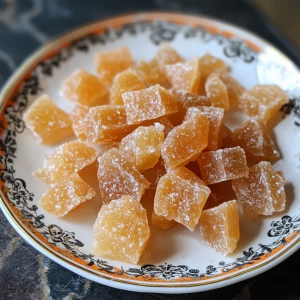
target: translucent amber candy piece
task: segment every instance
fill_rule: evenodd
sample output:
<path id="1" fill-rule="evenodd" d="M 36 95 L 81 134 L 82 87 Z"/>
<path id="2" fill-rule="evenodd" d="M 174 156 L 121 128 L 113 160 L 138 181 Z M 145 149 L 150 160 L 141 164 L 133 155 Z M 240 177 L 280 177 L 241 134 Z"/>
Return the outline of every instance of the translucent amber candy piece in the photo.
<path id="1" fill-rule="evenodd" d="M 227 87 L 217 75 L 213 73 L 208 77 L 206 82 L 205 84 L 205 88 L 206 94 L 209 99 L 210 100 L 213 107 L 219 107 L 224 109 L 227 110 L 230 108 L 230 105 L 228 96 Z"/>
<path id="2" fill-rule="evenodd" d="M 126 120 L 126 114 L 124 106 L 110 105 L 104 105 L 102 106 L 92 107 L 84 118 L 83 123 L 84 132 L 81 133 L 81 138 L 86 140 L 91 143 L 96 144 L 105 143 L 113 141 L 119 141 L 125 136 L 131 132 L 136 128 L 128 124 Z"/>
<path id="3" fill-rule="evenodd" d="M 120 144 L 119 149 L 120 153 L 129 161 L 134 164 L 134 165 L 138 171 L 142 172 L 155 166 L 158 161 L 160 156 L 161 146 L 164 140 L 164 126 L 158 123 L 153 126 L 146 127 L 142 126 L 138 127 L 135 131 L 123 138 Z"/>
<path id="4" fill-rule="evenodd" d="M 102 82 L 110 86 L 115 76 L 116 75 L 121 72 L 132 66 L 133 62 L 131 54 L 129 48 L 124 46 L 122 47 L 116 48 L 112 50 L 107 51 L 98 53 L 95 55 L 96 65 L 96 70 L 98 75 Z"/>
<path id="5" fill-rule="evenodd" d="M 154 213 L 168 220 L 173 220 L 187 227 L 191 231 L 193 231 L 199 220 L 203 208 L 211 190 L 193 173 L 185 167 L 179 167 L 172 170 L 160 178 L 155 195 L 154 206 Z"/>
<path id="6" fill-rule="evenodd" d="M 239 222 L 239 217 L 238 208 L 236 200 L 232 200 L 219 205 L 219 206 L 210 209 L 204 210 L 201 215 L 199 224 L 200 226 L 200 232 L 201 236 L 206 243 L 212 248 L 221 254 L 226 255 L 232 253 L 236 247 L 238 241 L 240 237 Z"/>
<path id="7" fill-rule="evenodd" d="M 245 219 L 252 220 L 260 214 L 265 215 L 272 215 L 274 212 L 283 211 L 285 207 L 286 197 L 284 187 L 284 176 L 280 173 L 275 172 L 270 163 L 265 161 L 261 161 L 249 169 L 249 177 L 237 179 L 232 181 L 232 186 L 237 198 L 241 205 Z"/>
<path id="8" fill-rule="evenodd" d="M 73 102 L 74 102 L 89 106 L 96 105 L 101 105 L 106 103 L 106 99 L 104 97 L 108 92 L 107 88 L 98 77 L 87 72 L 83 70 L 77 70 L 72 74 L 64 81 L 62 86 L 62 90 L 64 97 Z"/>
<path id="9" fill-rule="evenodd" d="M 244 177 L 248 175 L 248 170 L 246 158 L 245 153 L 243 149 L 239 147 L 230 148 L 222 149 L 216 151 L 204 152 L 199 156 L 198 161 L 203 181 L 207 184 L 213 184 L 221 182 L 238 178 Z"/>
<path id="10" fill-rule="evenodd" d="M 209 121 L 208 142 L 207 149 L 211 150 L 215 150 L 219 148 L 220 144 L 220 140 L 221 128 L 223 123 L 224 113 L 224 109 L 221 108 L 207 107 L 202 106 L 204 107 L 199 107 L 195 108 L 193 107 L 188 109 L 187 114 L 186 112 L 185 120 L 187 120 L 192 117 L 198 114 L 198 115 L 202 115 L 206 117 Z"/>
<path id="11" fill-rule="evenodd" d="M 265 131 L 264 126 L 258 121 L 254 119 L 250 119 L 250 120 L 246 122 L 240 127 L 235 129 L 232 134 L 231 137 L 234 145 L 242 147 L 245 151 L 248 160 L 255 161 L 260 160 L 264 160 L 273 161 L 279 158 L 279 152 L 277 148 L 269 135 Z"/>
<path id="12" fill-rule="evenodd" d="M 195 58 L 185 62 L 181 62 L 174 64 L 165 66 L 165 74 L 171 84 L 173 89 L 178 90 L 184 90 L 191 93 L 197 93 L 201 76 L 200 72 L 199 61 L 197 58 Z"/>
<path id="13" fill-rule="evenodd" d="M 178 166 L 185 165 L 191 161 L 196 160 L 202 150 L 206 148 L 208 143 L 209 121 L 205 116 L 197 114 L 183 122 L 182 124 L 174 128 L 168 135 L 165 139 L 161 149 L 161 155 L 167 168 L 168 169 L 172 169 Z"/>
<path id="14" fill-rule="evenodd" d="M 265 124 L 270 118 L 276 114 L 284 103 L 288 102 L 288 95 L 282 90 L 278 86 L 272 85 L 256 85 L 244 93 L 240 98 L 240 108 L 244 110 L 249 116 L 255 117 L 259 119 Z"/>
<path id="15" fill-rule="evenodd" d="M 63 179 L 71 174 L 80 170 L 86 166 L 92 164 L 96 160 L 97 156 L 97 151 L 93 147 L 79 141 L 71 141 L 60 146 L 50 155 L 46 157 L 42 166 L 32 174 L 35 176 L 43 180 L 49 184 L 54 184 L 59 181 Z"/>
<path id="16" fill-rule="evenodd" d="M 113 201 L 106 205 L 103 205 L 94 224 L 94 231 L 92 249 L 92 253 L 97 256 L 108 255 L 115 259 L 134 264 L 138 263 L 139 259 L 147 244 L 150 237 L 150 230 L 148 225 L 147 214 L 145 210 L 140 203 L 128 196 L 123 196 L 119 199 Z"/>
<path id="17" fill-rule="evenodd" d="M 88 113 L 90 108 L 88 106 L 80 104 L 77 104 L 73 110 L 71 115 L 72 123 L 72 127 L 75 134 L 80 141 L 84 141 L 86 140 L 85 131 L 84 119 L 87 114 Z"/>
<path id="18" fill-rule="evenodd" d="M 170 92 L 164 88 L 158 85 L 155 85 L 143 90 L 123 93 L 122 96 L 126 111 L 128 124 L 137 124 L 147 120 L 151 120 L 167 115 L 177 112 L 177 104 L 176 100 Z"/>
<path id="19" fill-rule="evenodd" d="M 98 175 L 99 185 L 102 202 L 106 204 L 113 200 L 119 199 L 122 195 L 128 195 L 139 202 L 144 192 L 150 185 L 150 184 L 142 174 L 135 168 L 134 164 L 129 161 L 121 155 L 121 154 L 117 149 L 113 148 L 101 156 L 98 160 L 99 164 Z"/>
<path id="20" fill-rule="evenodd" d="M 206 106 L 210 106 L 211 104 L 210 100 L 205 96 L 189 93 L 185 91 L 174 91 L 176 90 L 172 91 L 172 92 L 177 101 L 178 111 L 177 113 L 169 116 L 169 117 L 171 121 L 174 125 L 178 125 L 182 123 L 183 120 L 188 108 L 193 107 Z"/>
<path id="21" fill-rule="evenodd" d="M 167 220 L 167 219 L 163 217 L 158 215 L 153 211 L 151 218 L 151 221 L 153 225 L 162 229 L 166 230 L 172 227 L 174 224 L 175 223 L 174 220 Z"/>
<path id="22" fill-rule="evenodd" d="M 141 90 L 147 88 L 147 87 L 140 79 L 135 71 L 131 69 L 128 69 L 116 75 L 113 81 L 110 92 L 110 103 L 113 104 L 119 105 L 123 105 L 122 94 L 123 93 L 129 91 L 134 91 Z"/>
<path id="23" fill-rule="evenodd" d="M 64 178 L 47 191 L 43 196 L 41 200 L 41 204 L 43 209 L 57 217 L 61 217 L 65 215 L 73 209 L 88 200 L 92 199 L 96 194 L 94 190 L 76 173 L 74 173 L 67 177 Z"/>
<path id="24" fill-rule="evenodd" d="M 72 124 L 71 119 L 68 114 L 55 105 L 52 101 L 47 95 L 43 95 L 34 102 L 26 112 L 23 117 L 23 119 L 26 125 L 37 139 L 38 142 L 44 144 L 52 145 L 60 142 L 67 137 L 72 134 Z"/>

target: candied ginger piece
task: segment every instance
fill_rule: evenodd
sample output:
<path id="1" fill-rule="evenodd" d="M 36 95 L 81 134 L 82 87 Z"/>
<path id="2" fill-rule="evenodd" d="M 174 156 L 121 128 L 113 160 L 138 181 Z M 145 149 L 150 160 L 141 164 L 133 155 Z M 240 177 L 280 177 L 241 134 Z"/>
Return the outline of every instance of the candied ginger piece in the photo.
<path id="1" fill-rule="evenodd" d="M 80 170 L 86 166 L 92 164 L 97 158 L 97 151 L 91 146 L 79 141 L 71 141 L 60 146 L 50 155 L 45 157 L 43 165 L 37 170 L 32 174 L 35 176 L 43 180 L 49 184 L 54 184 L 67 176 Z"/>
<path id="2" fill-rule="evenodd" d="M 113 141 L 119 141 L 128 134 L 133 131 L 136 127 L 129 125 L 126 120 L 126 114 L 124 106 L 112 105 L 104 105 L 102 106 L 92 107 L 87 114 L 82 122 L 83 122 L 84 126 L 83 125 L 84 130 L 81 134 L 82 139 L 86 139 L 89 143 L 96 144 L 105 143 Z"/>
<path id="3" fill-rule="evenodd" d="M 255 85 L 249 90 L 242 94 L 240 98 L 240 102 L 239 107 L 244 110 L 246 114 L 257 118 L 264 123 L 265 123 L 278 112 L 284 103 L 288 102 L 288 95 L 281 89 L 277 86 L 273 85 Z"/>
<path id="4" fill-rule="evenodd" d="M 172 48 L 169 44 L 163 43 L 159 48 L 154 58 L 153 59 L 157 64 L 162 72 L 163 72 L 164 68 L 164 65 L 171 64 L 173 64 L 184 61 L 183 60 L 183 58 L 178 54 L 174 48 Z"/>
<path id="5" fill-rule="evenodd" d="M 38 143 L 52 145 L 60 142 L 72 134 L 72 123 L 71 119 L 69 115 L 54 104 L 50 98 L 46 95 L 43 95 L 37 99 L 24 114 L 23 119 L 26 125 L 37 139 Z"/>
<path id="6" fill-rule="evenodd" d="M 184 90 L 191 93 L 197 93 L 201 76 L 200 72 L 199 61 L 197 58 L 195 58 L 188 61 L 183 62 L 179 62 L 175 64 L 165 65 L 165 74 L 168 80 L 171 84 L 173 89 L 178 90 Z"/>
<path id="7" fill-rule="evenodd" d="M 249 169 L 249 175 L 245 178 L 236 179 L 232 181 L 232 186 L 237 198 L 241 205 L 245 219 L 252 220 L 260 214 L 265 215 L 271 215 L 275 212 L 283 211 L 285 208 L 286 197 L 284 187 L 284 177 L 281 172 L 279 174 L 274 170 L 269 162 L 262 161 Z"/>
<path id="8" fill-rule="evenodd" d="M 191 171 L 184 167 L 179 167 L 172 170 L 160 178 L 157 187 L 154 203 L 154 212 L 158 215 L 170 221 L 173 220 L 187 227 L 191 231 L 193 231 L 199 220 L 203 208 L 211 190 Z"/>
<path id="9" fill-rule="evenodd" d="M 208 143 L 209 121 L 205 116 L 197 114 L 185 121 L 180 125 L 174 128 L 168 135 L 165 139 L 161 149 L 161 155 L 167 168 L 168 169 L 172 169 L 178 166 L 185 165 L 191 161 L 196 160 L 199 155 L 203 149 L 207 147 Z"/>
<path id="10" fill-rule="evenodd" d="M 156 125 L 147 127 L 141 126 L 134 131 L 130 134 L 123 138 L 120 144 L 119 149 L 120 153 L 129 161 L 134 164 L 134 165 L 138 171 L 142 172 L 155 166 L 159 160 L 160 154 L 161 146 L 164 140 L 164 126 L 158 123 L 154 123 Z"/>
<path id="11" fill-rule="evenodd" d="M 231 148 L 234 147 L 232 140 L 232 133 L 231 129 L 226 126 L 227 125 L 222 124 L 220 129 L 219 140 L 219 148 L 223 149 L 227 148 Z"/>
<path id="12" fill-rule="evenodd" d="M 199 223 L 200 227 L 200 232 L 201 236 L 206 243 L 212 248 L 221 254 L 226 255 L 231 253 L 235 250 L 238 241 L 240 237 L 239 220 L 238 206 L 236 200 L 232 200 L 219 205 L 219 206 L 210 209 L 204 210 L 201 215 Z"/>
<path id="13" fill-rule="evenodd" d="M 172 227 L 174 224 L 175 223 L 174 220 L 167 220 L 167 219 L 163 217 L 158 215 L 153 211 L 151 218 L 152 223 L 153 225 L 162 229 L 166 230 Z"/>
<path id="14" fill-rule="evenodd" d="M 176 125 L 177 125 L 181 124 L 188 109 L 188 108 L 193 107 L 206 106 L 210 106 L 211 104 L 210 100 L 205 96 L 189 93 L 185 91 L 175 91 L 174 89 L 173 94 L 177 101 L 178 111 L 177 113 L 172 115 L 169 117 L 172 123 Z"/>
<path id="15" fill-rule="evenodd" d="M 214 73 L 212 73 L 207 79 L 207 80 L 205 84 L 205 88 L 206 94 L 209 99 L 210 100 L 213 107 L 219 107 L 224 109 L 227 110 L 231 107 L 229 102 L 227 88 L 226 86 L 218 76 Z"/>
<path id="16" fill-rule="evenodd" d="M 123 195 L 127 195 L 139 202 L 144 192 L 150 185 L 150 184 L 142 174 L 135 168 L 134 164 L 129 161 L 124 157 L 121 154 L 117 149 L 113 148 L 101 156 L 98 160 L 99 163 L 98 176 L 100 192 L 103 204 L 106 204 L 113 200 L 118 199 Z"/>
<path id="17" fill-rule="evenodd" d="M 84 105 L 89 106 L 97 105 L 101 105 L 106 103 L 106 99 L 104 97 L 108 92 L 107 88 L 98 77 L 86 71 L 82 70 L 78 70 L 73 73 L 66 79 L 63 81 L 62 88 L 62 92 L 64 97 L 70 101 Z"/>
<path id="18" fill-rule="evenodd" d="M 98 53 L 95 55 L 96 65 L 96 70 L 99 77 L 105 84 L 110 85 L 117 74 L 123 71 L 132 66 L 133 62 L 132 56 L 128 47 L 122 46 L 124 47 L 119 47 L 114 49 L 103 52 Z"/>
<path id="19" fill-rule="evenodd" d="M 187 120 L 197 114 L 205 116 L 209 121 L 208 143 L 207 148 L 207 149 L 212 150 L 216 150 L 219 148 L 220 144 L 220 137 L 222 124 L 224 116 L 224 109 L 222 108 L 212 107 L 208 107 L 202 106 L 204 107 L 199 107 L 195 108 L 193 107 L 188 109 L 187 114 L 186 112 L 185 120 Z"/>
<path id="20" fill-rule="evenodd" d="M 167 82 L 167 79 L 163 72 L 161 71 L 157 61 L 156 60 L 152 60 L 148 62 L 141 60 L 134 66 L 134 69 L 137 73 L 140 79 L 148 85 L 163 84 Z"/>
<path id="21" fill-rule="evenodd" d="M 208 186 L 211 190 L 211 194 L 210 194 L 206 203 L 204 209 L 209 209 L 213 207 L 217 206 L 225 202 L 235 199 L 236 197 L 231 185 L 231 181 L 225 181 L 215 184 Z"/>
<path id="22" fill-rule="evenodd" d="M 61 217 L 65 215 L 73 209 L 83 203 L 87 200 L 91 200 L 96 194 L 96 192 L 76 173 L 74 173 L 69 176 L 64 178 L 52 187 L 43 195 L 41 200 L 41 204 L 44 210 L 48 212 L 57 217 Z"/>
<path id="23" fill-rule="evenodd" d="M 87 114 L 89 111 L 90 107 L 81 104 L 77 104 L 73 110 L 71 115 L 72 123 L 72 127 L 75 134 L 79 140 L 84 142 L 86 140 L 85 131 L 84 119 Z"/>
<path id="24" fill-rule="evenodd" d="M 130 69 L 128 69 L 116 75 L 113 81 L 110 91 L 110 103 L 112 104 L 119 105 L 123 105 L 122 95 L 124 92 L 141 90 L 147 88 L 147 87 L 139 78 L 137 74 L 134 70 Z"/>
<path id="25" fill-rule="evenodd" d="M 106 205 L 103 205 L 94 224 L 94 229 L 92 249 L 92 253 L 97 256 L 108 255 L 115 259 L 130 263 L 137 264 L 149 240 L 151 234 L 148 224 L 147 213 L 140 203 L 128 196 L 122 196 L 121 198 L 113 201 Z"/>
<path id="26" fill-rule="evenodd" d="M 248 168 L 245 153 L 243 149 L 239 147 L 230 148 L 222 149 L 216 151 L 204 152 L 199 156 L 198 161 L 203 181 L 207 184 L 213 184 L 221 182 L 238 178 L 244 177 L 248 175 Z"/>
<path id="27" fill-rule="evenodd" d="M 245 151 L 248 160 L 252 161 L 263 160 L 273 161 L 278 159 L 280 155 L 278 150 L 271 138 L 269 134 L 266 133 L 264 127 L 258 120 L 254 119 L 250 119 L 239 127 L 234 130 L 231 136 L 234 145 L 242 147 Z"/>
<path id="28" fill-rule="evenodd" d="M 155 85 L 143 90 L 138 91 L 126 92 L 122 94 L 122 96 L 126 111 L 128 124 L 137 124 L 147 120 L 151 120 L 167 115 L 177 112 L 177 104 L 176 100 L 170 92 L 164 88 L 159 85 Z"/>

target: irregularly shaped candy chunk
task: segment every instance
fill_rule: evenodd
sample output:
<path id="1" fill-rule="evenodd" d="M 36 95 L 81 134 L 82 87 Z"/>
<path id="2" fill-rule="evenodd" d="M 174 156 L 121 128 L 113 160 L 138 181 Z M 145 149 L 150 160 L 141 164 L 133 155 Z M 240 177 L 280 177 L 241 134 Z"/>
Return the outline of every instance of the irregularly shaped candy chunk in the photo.
<path id="1" fill-rule="evenodd" d="M 72 74 L 64 81 L 62 86 L 62 90 L 64 97 L 73 102 L 74 102 L 89 106 L 97 105 L 101 105 L 106 103 L 106 99 L 104 97 L 108 92 L 107 88 L 98 77 L 87 72 L 83 70 L 77 70 Z"/>
<path id="2" fill-rule="evenodd" d="M 169 220 L 173 220 L 184 225 L 191 231 L 193 231 L 199 220 L 203 208 L 210 193 L 210 189 L 193 173 L 185 167 L 179 167 L 174 169 L 160 178 L 155 195 L 154 206 L 154 212 L 158 215 L 163 217 Z"/>
<path id="3" fill-rule="evenodd" d="M 124 92 L 131 91 L 141 90 L 147 88 L 147 87 L 140 79 L 135 71 L 131 69 L 128 69 L 116 75 L 113 81 L 110 92 L 110 103 L 113 104 L 119 105 L 123 105 L 122 95 Z"/>
<path id="4" fill-rule="evenodd" d="M 128 124 L 137 124 L 142 122 L 142 121 L 154 119 L 177 112 L 177 104 L 176 100 L 170 92 L 159 85 L 155 85 L 143 90 L 123 93 L 122 96 L 126 111 Z"/>
<path id="5" fill-rule="evenodd" d="M 175 223 L 174 220 L 167 220 L 167 219 L 163 217 L 158 215 L 153 211 L 151 219 L 153 225 L 162 229 L 166 230 L 172 227 L 174 224 Z"/>
<path id="6" fill-rule="evenodd" d="M 133 62 L 131 54 L 129 48 L 123 46 L 115 49 L 95 54 L 96 65 L 96 69 L 99 77 L 105 84 L 109 85 L 112 83 L 113 79 L 118 73 L 123 71 L 132 66 Z"/>
<path id="7" fill-rule="evenodd" d="M 91 199 L 95 196 L 95 192 L 77 173 L 73 173 L 73 174 L 65 178 L 64 178 L 47 191 L 43 196 L 41 200 L 41 204 L 43 209 L 57 217 L 61 217 L 65 215 L 73 209 L 86 201 Z"/>
<path id="8" fill-rule="evenodd" d="M 97 156 L 97 151 L 93 147 L 79 141 L 71 141 L 60 146 L 50 155 L 45 157 L 44 164 L 40 168 L 33 173 L 33 175 L 43 180 L 49 184 L 53 184 L 76 172 L 80 170 L 86 166 L 92 164 L 96 160 Z"/>
<path id="9" fill-rule="evenodd" d="M 191 93 L 197 93 L 201 76 L 200 72 L 199 61 L 197 58 L 195 58 L 185 62 L 181 62 L 174 64 L 165 66 L 165 74 L 172 86 L 173 90 L 184 90 Z"/>
<path id="10" fill-rule="evenodd" d="M 204 116 L 198 114 L 188 119 L 180 125 L 174 128 L 165 139 L 161 150 L 161 154 L 165 164 L 168 169 L 172 169 L 178 166 L 185 165 L 191 161 L 196 160 L 199 155 L 203 149 L 207 148 L 209 125 L 209 120 Z"/>
<path id="11" fill-rule="evenodd" d="M 199 223 L 200 225 L 200 233 L 204 241 L 212 248 L 221 254 L 226 255 L 232 253 L 236 247 L 238 241 L 240 237 L 239 222 L 239 218 L 238 207 L 235 199 L 231 201 L 226 202 L 216 207 L 210 209 L 204 210 L 201 215 Z"/>
<path id="12" fill-rule="evenodd" d="M 255 119 L 251 119 L 246 122 L 240 127 L 235 129 L 232 134 L 231 137 L 234 145 L 242 147 L 245 151 L 248 160 L 254 161 L 263 160 L 273 161 L 279 158 L 279 152 L 277 148 L 269 135 L 265 132 L 265 128 L 260 122 Z"/>
<path id="13" fill-rule="evenodd" d="M 213 107 L 219 107 L 224 109 L 227 110 L 231 107 L 229 102 L 227 88 L 226 86 L 218 76 L 214 73 L 208 77 L 206 82 L 205 84 L 205 88 L 206 94 L 209 99 L 210 100 Z"/>
<path id="14" fill-rule="evenodd" d="M 115 200 L 106 205 L 103 205 L 94 224 L 94 233 L 93 238 L 92 253 L 97 256 L 108 255 L 115 259 L 134 264 L 138 263 L 139 259 L 147 244 L 150 237 L 150 230 L 148 224 L 147 215 L 146 211 L 139 202 L 127 196 L 123 196 L 121 199 Z"/>
<path id="15" fill-rule="evenodd" d="M 215 151 L 205 152 L 200 155 L 198 161 L 203 181 L 207 184 L 214 184 L 220 182 L 234 179 L 244 177 L 248 175 L 248 170 L 245 153 L 243 149 L 239 147 L 230 148 L 222 149 Z"/>
<path id="16" fill-rule="evenodd" d="M 81 133 L 81 138 L 86 140 L 91 143 L 96 144 L 105 143 L 113 141 L 120 141 L 122 138 L 135 129 L 135 127 L 127 124 L 126 118 L 126 114 L 124 106 L 110 105 L 102 105 L 104 106 L 92 107 L 89 111 L 85 118 L 82 122 L 84 123 L 84 133 Z"/>
<path id="17" fill-rule="evenodd" d="M 144 192 L 150 185 L 150 184 L 140 172 L 136 169 L 134 165 L 122 156 L 118 150 L 113 148 L 107 152 L 98 159 L 99 164 L 98 175 L 99 185 L 102 202 L 106 204 L 113 200 L 118 199 L 124 195 L 128 195 L 139 202 Z"/>
<path id="18" fill-rule="evenodd" d="M 211 150 L 215 150 L 219 148 L 220 144 L 220 139 L 221 129 L 223 122 L 224 113 L 224 109 L 220 108 L 208 107 L 202 106 L 204 107 L 199 107 L 195 108 L 193 107 L 188 109 L 187 114 L 186 112 L 185 120 L 187 120 L 192 117 L 198 114 L 198 115 L 202 115 L 206 117 L 209 121 L 208 143 L 207 148 L 207 149 Z"/>
<path id="19" fill-rule="evenodd" d="M 26 125 L 31 131 L 36 138 L 39 143 L 46 144 L 50 145 L 55 144 L 61 141 L 67 137 L 72 134 L 72 123 L 70 118 L 68 114 L 55 105 L 47 95 L 43 95 L 34 102 L 26 112 L 23 117 L 23 119 Z"/>
<path id="20" fill-rule="evenodd" d="M 84 119 L 87 114 L 88 113 L 90 108 L 87 106 L 81 104 L 77 104 L 73 110 L 71 115 L 72 123 L 72 127 L 75 134 L 79 140 L 84 142 L 86 140 L 85 131 Z"/>
<path id="21" fill-rule="evenodd" d="M 225 70 L 220 69 L 215 71 L 215 72 L 225 85 L 227 88 L 228 98 L 230 103 L 230 107 L 235 107 L 239 105 L 239 100 L 241 96 L 245 91 L 245 88 L 239 83 Z"/>
<path id="22" fill-rule="evenodd" d="M 284 176 L 280 173 L 275 172 L 269 162 L 262 161 L 249 169 L 249 177 L 237 179 L 232 181 L 232 186 L 237 198 L 241 205 L 243 210 L 243 213 L 246 219 L 252 220 L 260 214 L 265 215 L 272 215 L 274 212 L 283 211 L 285 207 L 286 197 L 284 187 Z"/>
<path id="23" fill-rule="evenodd" d="M 158 123 L 153 126 L 146 127 L 140 126 L 134 131 L 130 134 L 123 138 L 120 144 L 119 149 L 120 153 L 129 161 L 134 164 L 138 171 L 142 172 L 155 166 L 159 160 L 160 154 L 161 146 L 164 140 L 164 126 Z"/>
<path id="24" fill-rule="evenodd" d="M 177 102 L 178 109 L 178 113 L 174 114 L 170 116 L 169 117 L 171 121 L 174 125 L 178 125 L 182 123 L 183 120 L 188 108 L 193 107 L 206 106 L 210 106 L 211 104 L 209 99 L 205 96 L 189 93 L 185 91 L 172 91 L 175 98 L 176 98 Z"/>
<path id="25" fill-rule="evenodd" d="M 256 117 L 265 123 L 273 116 L 276 114 L 284 103 L 288 102 L 288 95 L 282 90 L 278 86 L 272 85 L 256 85 L 244 93 L 240 98 L 240 103 L 239 107 L 242 109 L 250 116 Z"/>

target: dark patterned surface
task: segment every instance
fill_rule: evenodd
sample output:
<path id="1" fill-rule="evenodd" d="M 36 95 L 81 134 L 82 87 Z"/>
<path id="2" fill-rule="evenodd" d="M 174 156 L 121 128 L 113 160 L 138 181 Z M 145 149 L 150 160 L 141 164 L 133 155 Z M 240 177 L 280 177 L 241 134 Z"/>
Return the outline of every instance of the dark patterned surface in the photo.
<path id="1" fill-rule="evenodd" d="M 222 289 L 196 294 L 172 296 L 168 295 L 140 294 L 113 289 L 94 283 L 74 274 L 41 255 L 18 236 L 5 219 L 1 212 L 0 227 L 0 299 L 114 299 L 118 298 L 125 299 L 234 299 L 300 299 L 299 277 L 299 251 L 279 266 L 257 277 Z M 168 0 L 145 1 L 132 0 L 126 1 L 126 5 L 116 0 L 107 0 L 97 1 L 87 0 L 83 1 L 75 0 L 35 0 L 0 1 L 0 85 L 2 86 L 9 76 L 22 60 L 40 45 L 65 31 L 82 24 L 118 13 L 129 11 L 147 9 L 159 9 L 206 14 L 229 21 L 251 30 L 266 38 L 285 51 L 289 50 L 273 37 L 259 20 L 254 20 L 256 14 L 242 1 L 224 0 L 188 0 L 182 1 Z"/>

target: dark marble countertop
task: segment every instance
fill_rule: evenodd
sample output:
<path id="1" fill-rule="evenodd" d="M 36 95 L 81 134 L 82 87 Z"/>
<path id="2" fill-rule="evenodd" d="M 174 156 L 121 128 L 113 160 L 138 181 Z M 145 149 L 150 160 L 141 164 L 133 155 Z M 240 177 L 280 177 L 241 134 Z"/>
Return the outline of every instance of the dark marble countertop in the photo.
<path id="1" fill-rule="evenodd" d="M 295 52 L 290 50 L 289 45 L 281 40 L 274 29 L 249 5 L 249 1 L 235 0 L 129 0 L 83 0 L 0 0 L 0 84 L 1 88 L 10 75 L 30 53 L 45 43 L 66 31 L 83 24 L 120 13 L 137 11 L 154 10 L 165 10 L 207 15 L 231 22 L 254 32 L 273 43 L 293 59 L 299 62 L 299 57 L 295 57 Z M 291 300 L 300 299 L 299 271 L 300 267 L 300 252 L 298 251 L 285 261 L 273 269 L 251 279 L 223 288 L 202 293 L 181 295 L 149 294 L 134 293 L 115 289 L 92 282 L 71 272 L 45 257 L 24 241 L 13 229 L 0 210 L 0 299 L 6 300 L 11 299 L 106 299 L 207 299 L 232 299 L 236 300 L 259 299 L 287 299 Z"/>

